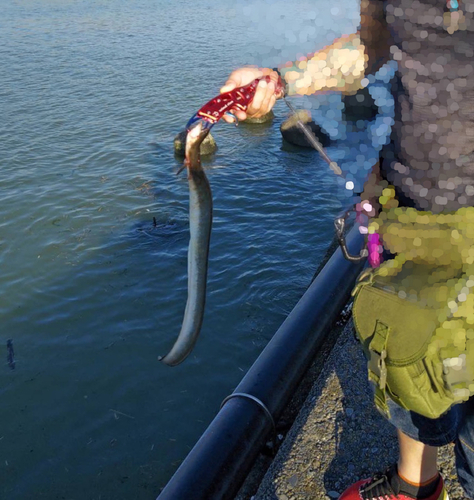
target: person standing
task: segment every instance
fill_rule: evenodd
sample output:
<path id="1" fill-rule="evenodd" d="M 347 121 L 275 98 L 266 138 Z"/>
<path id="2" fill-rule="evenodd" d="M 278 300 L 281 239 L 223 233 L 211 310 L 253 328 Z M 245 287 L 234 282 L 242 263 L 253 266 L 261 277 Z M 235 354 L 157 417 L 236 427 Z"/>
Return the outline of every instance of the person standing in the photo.
<path id="1" fill-rule="evenodd" d="M 392 94 L 396 105 L 390 143 L 382 149 L 379 161 L 375 163 L 359 201 L 369 217 L 376 215 L 380 185 L 390 183 L 394 188 L 400 205 L 439 214 L 474 205 L 474 0 L 447 0 L 361 0 L 361 27 L 358 33 L 342 37 L 306 58 L 282 66 L 279 71 L 287 85 L 289 95 L 307 95 L 326 90 L 353 92 L 369 84 L 372 75 L 379 71 L 382 75 L 389 61 L 396 62 L 397 70 L 392 82 Z M 362 480 L 351 486 L 341 495 L 340 500 L 411 499 L 443 500 L 448 498 L 442 478 L 437 469 L 437 448 L 454 441 L 459 480 L 469 498 L 474 498 L 474 403 L 472 397 L 468 402 L 456 405 L 438 419 L 430 419 L 404 409 L 389 401 L 391 422 L 397 429 L 400 453 L 398 462 L 370 478 Z M 247 111 L 232 110 L 239 120 L 262 116 L 271 110 L 276 101 L 274 93 L 278 73 L 268 68 L 245 68 L 233 71 L 220 92 L 226 92 L 269 74 L 271 83 L 260 82 L 253 101 Z M 226 122 L 232 122 L 233 118 L 225 117 Z"/>

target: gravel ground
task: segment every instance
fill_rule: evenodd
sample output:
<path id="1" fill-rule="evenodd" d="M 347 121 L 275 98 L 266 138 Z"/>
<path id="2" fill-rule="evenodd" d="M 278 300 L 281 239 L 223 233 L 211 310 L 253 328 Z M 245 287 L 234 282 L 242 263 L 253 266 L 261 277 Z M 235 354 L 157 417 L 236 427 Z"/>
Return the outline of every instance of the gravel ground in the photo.
<path id="1" fill-rule="evenodd" d="M 317 500 L 336 499 L 345 488 L 356 481 L 388 466 L 397 459 L 397 442 L 394 428 L 382 418 L 373 406 L 371 390 L 366 379 L 365 359 L 354 337 L 352 322 L 350 320 L 328 358 L 321 373 L 309 394 L 291 429 L 288 433 L 252 500 Z M 440 449 L 439 463 L 451 500 L 467 499 L 457 481 L 454 460 L 453 445 Z"/>

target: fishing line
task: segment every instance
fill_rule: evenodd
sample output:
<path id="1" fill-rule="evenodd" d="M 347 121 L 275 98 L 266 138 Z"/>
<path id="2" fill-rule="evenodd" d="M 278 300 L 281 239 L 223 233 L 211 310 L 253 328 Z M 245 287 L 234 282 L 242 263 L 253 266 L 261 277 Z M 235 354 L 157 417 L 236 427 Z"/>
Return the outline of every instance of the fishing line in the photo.
<path id="1" fill-rule="evenodd" d="M 287 99 L 288 98 L 284 97 L 283 98 L 286 104 L 292 112 L 297 121 L 296 123 L 299 128 L 304 134 L 312 146 L 318 151 L 334 173 L 338 175 L 342 175 L 342 171 L 338 164 L 330 159 L 323 147 L 314 134 L 298 117 L 298 115 L 295 109 Z"/>

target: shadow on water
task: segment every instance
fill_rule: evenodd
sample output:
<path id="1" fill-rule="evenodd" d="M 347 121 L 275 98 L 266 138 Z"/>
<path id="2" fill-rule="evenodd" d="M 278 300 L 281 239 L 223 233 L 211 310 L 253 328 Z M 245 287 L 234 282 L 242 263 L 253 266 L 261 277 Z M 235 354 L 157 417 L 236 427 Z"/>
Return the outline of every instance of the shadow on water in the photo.
<path id="1" fill-rule="evenodd" d="M 7 371 L 2 391 L 4 409 L 0 422 L 5 461 L 10 464 L 0 471 L 0 482 L 7 499 L 26 499 L 33 490 L 38 498 L 57 499 L 83 490 L 83 478 L 88 477 L 87 495 L 91 500 L 106 495 L 142 500 L 153 498 L 216 413 L 218 402 L 227 396 L 305 288 L 332 234 L 331 212 L 339 211 L 340 203 L 334 195 L 334 179 L 314 151 L 282 147 L 279 137 L 266 143 L 271 125 L 247 125 L 241 129 L 238 141 L 233 131 L 222 130 L 222 150 L 202 160 L 217 195 L 212 274 L 209 289 L 209 304 L 218 297 L 221 313 L 185 364 L 172 370 L 157 363 L 157 356 L 166 352 L 179 330 L 185 298 L 188 225 L 186 177 L 174 175 L 182 167 L 182 159 L 172 158 L 171 137 L 151 143 L 147 161 L 152 181 L 132 180 L 126 190 L 140 193 L 140 214 L 114 223 L 114 229 L 93 245 L 82 242 L 80 259 L 63 262 L 58 257 L 58 273 L 54 273 L 43 288 L 25 288 L 23 299 L 7 318 L 15 345 L 16 369 Z M 224 159 L 226 167 L 217 172 L 215 164 Z M 228 185 L 237 185 L 237 189 L 225 190 Z M 231 334 L 230 321 L 236 324 Z"/>
<path id="2" fill-rule="evenodd" d="M 224 315 L 196 348 L 192 356 L 178 368 L 170 369 L 158 363 L 157 356 L 164 353 L 179 329 L 185 297 L 188 221 L 182 200 L 187 197 L 185 186 L 177 199 L 167 187 L 154 184 L 163 176 L 161 171 L 158 177 L 144 184 L 130 186 L 131 193 L 137 190 L 143 195 L 143 207 L 157 207 L 149 212 L 141 209 L 139 222 L 120 220 L 93 245 L 83 241 L 81 258 L 70 260 L 57 256 L 59 271 L 50 276 L 42 289 L 24 289 L 24 299 L 6 318 L 15 347 L 16 369 L 3 373 L 2 395 L 3 409 L 0 421 L 5 467 L 0 469 L 0 484 L 5 497 L 13 500 L 27 498 L 33 490 L 37 498 L 58 499 L 84 490 L 83 478 L 87 478 L 87 497 L 91 499 L 121 497 L 148 500 L 155 496 L 217 411 L 218 404 L 241 378 L 249 364 L 274 331 L 300 293 L 299 268 L 272 270 L 283 256 L 269 252 L 268 262 L 259 260 L 263 249 L 282 244 L 275 218 L 286 217 L 291 221 L 307 215 L 291 211 L 292 193 L 280 190 L 277 206 L 272 204 L 274 190 L 281 189 L 267 183 L 264 172 L 251 180 L 258 189 L 249 192 L 244 211 L 240 193 L 215 192 L 230 203 L 228 214 L 218 207 L 213 276 L 210 286 L 209 303 L 218 296 L 222 308 L 235 309 L 234 302 L 247 314 L 247 319 L 236 318 L 236 341 L 241 347 L 239 353 L 221 334 L 229 334 L 229 315 Z M 187 183 L 185 178 L 173 179 L 182 161 L 172 160 L 168 145 L 166 159 L 172 184 Z M 222 251 L 224 241 L 216 236 L 225 227 L 239 246 Z M 295 239 L 285 244 L 285 257 L 293 252 L 305 258 L 305 248 Z M 150 151 L 151 163 L 163 163 L 163 143 Z M 226 186 L 230 171 L 220 170 L 215 176 L 216 185 Z M 203 161 L 212 174 L 217 157 Z M 259 232 L 254 222 L 260 217 L 268 228 Z M 242 168 L 240 179 L 251 179 L 235 159 L 230 165 Z M 232 284 L 225 298 L 220 290 L 229 280 Z M 206 352 L 211 341 L 216 344 L 216 353 Z M 290 172 L 293 182 L 299 182 L 297 171 Z M 250 290 L 249 305 L 240 303 Z M 263 301 L 252 303 L 257 292 L 263 297 Z M 319 255 L 313 244 L 311 258 L 317 259 Z M 266 285 L 261 289 L 252 290 L 259 281 Z M 157 269 L 157 259 L 168 264 Z M 238 220 L 230 227 L 226 218 Z M 56 232 L 65 229 L 53 223 Z M 267 306 L 275 317 L 269 320 Z M 286 221 L 281 229 L 292 229 Z"/>
<path id="3" fill-rule="evenodd" d="M 137 232 L 139 236 L 143 236 L 151 239 L 162 238 L 168 238 L 181 236 L 184 237 L 187 233 L 187 228 L 175 221 L 167 220 L 160 223 L 154 215 L 150 220 L 146 221 L 144 220 L 136 223 L 132 229 L 130 236 L 131 239 L 136 236 Z"/>
<path id="4" fill-rule="evenodd" d="M 51 279 L 46 292 L 31 290 L 25 293 L 25 300 L 16 307 L 14 318 L 4 318 L 11 328 L 4 334 L 12 337 L 2 350 L 7 360 L 1 374 L 2 414 L 0 418 L 2 465 L 0 469 L 0 497 L 21 500 L 32 497 L 49 499 L 74 498 L 78 490 L 90 499 L 119 498 L 154 499 L 163 484 L 163 476 L 170 475 L 188 447 L 182 443 L 162 453 L 162 446 L 172 440 L 176 427 L 171 416 L 176 405 L 183 405 L 182 418 L 194 421 L 192 413 L 197 387 L 191 380 L 194 375 L 192 362 L 179 373 L 181 384 L 173 382 L 179 372 L 169 371 L 157 362 L 157 356 L 163 349 L 155 312 L 157 301 L 149 275 L 153 268 L 152 254 L 161 246 L 173 247 L 177 241 L 187 237 L 187 224 L 169 220 L 161 221 L 158 215 L 155 220 L 139 222 L 103 245 L 113 252 L 93 250 L 82 264 L 74 264 L 69 273 L 63 272 Z M 195 422 L 193 428 L 183 432 L 178 439 L 191 443 L 202 431 L 206 424 Z M 149 317 L 134 317 L 127 302 L 135 303 Z M 91 266 L 92 260 L 103 269 L 99 279 Z M 162 389 L 174 386 L 183 392 L 177 395 Z M 132 272 L 138 261 L 142 262 L 139 272 Z M 96 302 L 90 311 L 86 302 Z M 156 250 L 149 252 L 150 244 Z"/>
<path id="5" fill-rule="evenodd" d="M 12 338 L 2 342 L 4 366 L 0 374 L 2 401 L 2 413 L 0 417 L 2 465 L 0 469 L 0 497 L 20 500 L 31 497 L 48 499 L 73 498 L 79 490 L 90 500 L 112 498 L 154 499 L 165 482 L 214 414 L 213 405 L 206 404 L 210 394 L 202 388 L 202 378 L 214 379 L 201 369 L 201 355 L 192 356 L 181 368 L 171 369 L 157 362 L 157 356 L 166 350 L 171 331 L 163 331 L 163 324 L 177 332 L 181 316 L 170 303 L 183 303 L 186 277 L 186 256 L 188 232 L 187 214 L 178 219 L 161 212 L 156 199 L 164 191 L 153 187 L 152 181 L 139 187 L 144 207 L 149 197 L 157 208 L 135 223 L 112 220 L 109 238 L 106 229 L 92 247 L 87 239 L 80 259 L 70 259 L 59 252 L 49 259 L 57 261 L 55 273 L 45 277 L 41 289 L 25 286 L 22 301 L 4 317 L 4 335 Z M 156 272 L 156 256 L 170 261 L 170 265 Z M 214 397 L 224 397 L 230 388 L 214 386 Z M 52 224 L 58 234 L 66 229 L 56 220 Z M 87 234 L 98 229 L 92 223 Z"/>

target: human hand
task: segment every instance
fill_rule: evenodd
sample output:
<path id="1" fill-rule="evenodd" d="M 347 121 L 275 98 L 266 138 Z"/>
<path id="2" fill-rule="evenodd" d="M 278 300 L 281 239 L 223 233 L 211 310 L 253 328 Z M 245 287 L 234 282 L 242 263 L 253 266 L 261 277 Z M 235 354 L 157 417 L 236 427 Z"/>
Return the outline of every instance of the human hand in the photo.
<path id="1" fill-rule="evenodd" d="M 238 87 L 244 86 L 249 84 L 254 80 L 268 75 L 272 80 L 268 83 L 263 80 L 259 82 L 255 95 L 246 112 L 233 107 L 231 111 L 240 122 L 248 118 L 257 118 L 262 116 L 269 112 L 273 107 L 277 98 L 275 94 L 276 83 L 278 82 L 279 76 L 276 72 L 268 68 L 243 67 L 232 72 L 225 84 L 220 90 L 221 93 L 228 92 Z M 228 123 L 232 123 L 236 120 L 229 115 L 224 115 L 223 120 Z"/>

